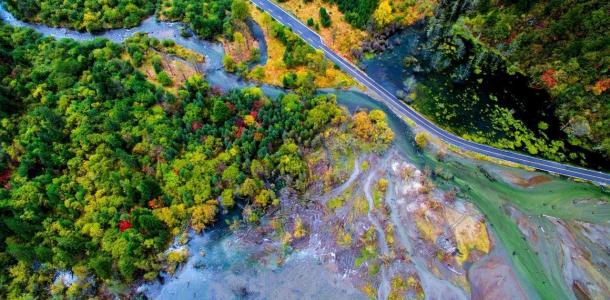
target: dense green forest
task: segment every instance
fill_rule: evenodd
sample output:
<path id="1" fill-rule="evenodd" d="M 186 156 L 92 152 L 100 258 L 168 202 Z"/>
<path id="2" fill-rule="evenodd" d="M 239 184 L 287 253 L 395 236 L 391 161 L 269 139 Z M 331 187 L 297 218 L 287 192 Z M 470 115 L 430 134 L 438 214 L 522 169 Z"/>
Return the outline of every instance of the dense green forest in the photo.
<path id="1" fill-rule="evenodd" d="M 80 0 L 58 1 L 60 0 L 1 0 L 6 3 L 11 12 L 21 19 L 30 22 L 38 22 L 54 26 L 60 26 L 85 31 L 93 32 L 111 28 L 130 27 L 137 26 L 141 20 L 154 13 L 156 0 L 124 0 L 102 1 Z"/>
<path id="2" fill-rule="evenodd" d="M 585 165 L 589 162 L 602 166 L 610 154 L 610 97 L 608 93 L 610 62 L 610 4 L 604 1 L 483 1 L 477 2 L 459 1 L 452 4 L 445 3 L 439 7 L 436 16 L 430 20 L 427 29 L 428 37 L 426 58 L 433 72 L 442 76 L 444 82 L 426 83 L 427 87 L 421 88 L 416 106 L 439 123 L 469 138 L 503 148 L 518 149 L 558 161 L 569 161 Z"/>
<path id="3" fill-rule="evenodd" d="M 164 19 L 175 21 L 182 21 L 190 25 L 193 31 L 199 36 L 206 39 L 211 39 L 224 33 L 227 37 L 232 35 L 232 19 L 230 14 L 233 2 L 238 3 L 243 3 L 243 0 L 223 0 L 203 1 L 181 0 L 162 0 L 160 6 L 159 15 Z"/>
<path id="4" fill-rule="evenodd" d="M 278 205 L 277 192 L 286 186 L 299 191 L 306 185 L 307 174 L 302 155 L 325 127 L 343 111 L 337 107 L 333 95 L 313 96 L 305 90 L 270 101 L 255 87 L 222 95 L 215 93 L 201 77 L 192 77 L 174 94 L 146 81 L 144 75 L 136 69 L 125 47 L 101 39 L 83 43 L 42 37 L 30 30 L 1 26 L 0 31 L 0 189 L 1 238 L 0 259 L 0 298 L 92 295 L 99 292 L 99 287 L 117 287 L 139 278 L 153 279 L 171 258 L 162 255 L 172 237 L 181 233 L 189 226 L 200 231 L 216 219 L 219 212 L 231 208 L 238 202 L 246 206 L 244 213 L 248 221 L 255 221 L 268 208 Z M 57 270 L 73 271 L 79 281 L 68 288 L 52 283 Z M 138 43 L 158 44 L 154 39 L 139 39 L 127 42 L 130 48 L 143 48 Z"/>
<path id="5" fill-rule="evenodd" d="M 174 21 L 181 21 L 190 25 L 191 29 L 199 36 L 206 39 L 212 39 L 222 34 L 231 37 L 233 29 L 232 18 L 239 18 L 241 10 L 246 2 L 242 0 L 220 0 L 202 1 L 180 0 L 131 0 L 103 1 L 75 0 L 67 1 L 49 0 L 41 1 L 27 0 L 23 1 L 9 0 L 2 0 L 13 14 L 22 20 L 84 31 L 95 32 L 107 29 L 126 27 L 135 27 L 145 18 L 151 16 L 156 10 L 162 19 Z M 232 14 L 233 7 L 239 10 Z"/>

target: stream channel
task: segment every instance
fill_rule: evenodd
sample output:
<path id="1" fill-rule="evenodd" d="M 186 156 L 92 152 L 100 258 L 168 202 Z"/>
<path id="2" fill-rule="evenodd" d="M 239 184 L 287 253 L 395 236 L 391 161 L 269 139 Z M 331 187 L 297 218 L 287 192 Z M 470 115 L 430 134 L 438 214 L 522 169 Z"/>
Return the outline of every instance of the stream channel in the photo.
<path id="1" fill-rule="evenodd" d="M 390 125 L 396 134 L 393 147 L 407 160 L 418 168 L 443 169 L 454 179 L 439 182 L 439 188 L 449 188 L 456 185 L 463 190 L 469 191 L 471 196 L 461 195 L 471 200 L 488 219 L 495 232 L 493 240 L 499 239 L 503 244 L 498 255 L 509 260 L 518 274 L 523 290 L 532 298 L 545 298 L 546 289 L 530 282 L 534 273 L 541 280 L 547 280 L 555 283 L 563 281 L 561 274 L 537 273 L 541 268 L 532 270 L 526 265 L 529 259 L 539 259 L 531 253 L 514 258 L 517 249 L 527 244 L 518 236 L 509 236 L 518 227 L 508 218 L 492 218 L 496 214 L 503 214 L 504 205 L 511 203 L 524 210 L 546 227 L 550 223 L 545 216 L 554 214 L 568 220 L 579 220 L 607 225 L 610 209 L 607 204 L 608 194 L 590 185 L 547 176 L 550 183 L 524 192 L 519 187 L 503 181 L 499 174 L 511 173 L 527 179 L 544 174 L 511 168 L 452 155 L 444 160 L 439 160 L 429 151 L 420 152 L 414 146 L 412 129 L 383 104 L 360 92 L 328 89 L 320 93 L 336 93 L 338 102 L 353 112 L 359 109 L 380 109 L 386 112 Z M 189 241 L 186 246 L 189 250 L 189 260 L 172 276 L 162 275 L 163 280 L 152 283 L 144 283 L 136 289 L 149 297 L 161 299 L 241 299 L 245 298 L 270 299 L 368 299 L 363 293 L 343 276 L 326 268 L 315 251 L 294 251 L 281 259 L 274 254 L 265 252 L 257 243 L 242 243 L 225 222 L 236 215 L 226 216 L 212 229 L 199 236 L 191 232 Z M 96 35 L 19 21 L 0 5 L 0 18 L 7 24 L 18 27 L 28 27 L 46 36 L 84 41 L 101 38 L 120 43 L 137 32 L 143 32 L 160 40 L 171 39 L 180 45 L 205 56 L 204 74 L 208 82 L 224 91 L 255 85 L 223 70 L 222 60 L 224 53 L 221 44 L 181 36 L 181 23 L 161 22 L 152 17 L 145 20 L 136 28 L 110 30 Z M 559 207 L 564 211 L 551 211 L 549 207 L 531 204 L 553 190 L 577 190 L 574 197 L 592 196 L 601 199 L 606 199 L 604 204 L 572 201 L 575 207 Z M 428 299 L 445 288 L 453 298 L 464 298 L 461 291 L 432 275 L 423 260 L 414 256 L 414 262 Z M 266 46 L 262 32 L 255 22 L 249 22 L 249 27 L 261 46 L 261 65 L 267 62 Z M 260 89 L 272 99 L 286 92 L 276 87 L 264 85 Z M 397 215 L 391 214 L 391 220 L 398 229 L 399 238 L 408 246 L 405 228 L 401 228 Z M 381 286 L 379 295 L 386 298 L 390 283 L 386 280 Z M 549 246 L 563 239 L 559 233 L 554 237 L 547 237 Z M 575 298 L 568 288 L 562 287 L 560 294 Z M 387 87 L 397 89 L 400 82 L 389 80 Z M 543 265 L 559 265 L 557 261 L 546 261 Z M 608 255 L 601 252 L 601 261 L 608 261 Z M 484 177 L 480 171 L 482 167 L 488 170 Z M 546 237 L 542 226 L 538 226 L 542 231 L 537 233 Z M 603 215 L 592 216 L 591 211 L 596 211 Z M 375 73 L 377 69 L 369 64 L 371 72 Z M 490 176 L 500 180 L 490 182 Z M 386 199 L 391 209 L 395 205 Z M 513 252 L 513 259 L 506 254 Z"/>

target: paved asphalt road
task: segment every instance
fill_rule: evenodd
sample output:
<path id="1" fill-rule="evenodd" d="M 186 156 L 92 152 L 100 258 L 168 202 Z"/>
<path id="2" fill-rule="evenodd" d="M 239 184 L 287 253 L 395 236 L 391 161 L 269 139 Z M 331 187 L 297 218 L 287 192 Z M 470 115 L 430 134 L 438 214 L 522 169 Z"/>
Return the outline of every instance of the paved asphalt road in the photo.
<path id="1" fill-rule="evenodd" d="M 257 6 L 268 13 L 277 21 L 290 28 L 313 47 L 324 52 L 327 58 L 335 63 L 343 70 L 369 89 L 379 95 L 385 103 L 412 120 L 418 125 L 448 143 L 461 148 L 488 156 L 524 165 L 534 168 L 570 177 L 579 178 L 606 185 L 610 185 L 610 174 L 568 165 L 537 158 L 514 152 L 503 150 L 469 141 L 445 131 L 425 118 L 385 89 L 361 70 L 326 46 L 321 39 L 320 36 L 295 17 L 285 11 L 270 0 L 250 0 Z"/>

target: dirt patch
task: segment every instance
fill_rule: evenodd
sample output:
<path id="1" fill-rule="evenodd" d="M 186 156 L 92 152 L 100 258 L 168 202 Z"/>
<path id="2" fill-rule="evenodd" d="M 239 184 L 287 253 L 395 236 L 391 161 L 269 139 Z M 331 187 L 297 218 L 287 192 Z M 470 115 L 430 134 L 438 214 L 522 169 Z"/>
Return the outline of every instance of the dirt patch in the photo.
<path id="1" fill-rule="evenodd" d="M 471 267 L 468 272 L 468 276 L 472 290 L 471 299 L 528 299 L 525 293 L 520 286 L 513 271 L 505 260 L 498 256 L 488 256 Z"/>
<path id="2" fill-rule="evenodd" d="M 512 172 L 506 171 L 502 171 L 504 172 L 500 172 L 503 178 L 509 182 L 513 184 L 524 188 L 528 188 L 543 184 L 551 181 L 551 178 L 545 175 L 541 174 L 535 175 L 527 178 L 523 177 L 518 174 Z"/>
<path id="3" fill-rule="evenodd" d="M 486 225 L 480 218 L 473 216 L 461 214 L 453 208 L 447 207 L 445 210 L 445 215 L 452 226 L 460 255 L 458 256 L 457 260 L 460 264 L 469 259 L 472 251 L 479 251 L 483 253 L 488 253 L 491 249 L 491 244 L 489 239 Z"/>
<path id="4" fill-rule="evenodd" d="M 195 63 L 189 62 L 176 56 L 163 53 L 160 53 L 161 58 L 161 69 L 167 74 L 168 74 L 172 81 L 172 85 L 165 87 L 171 92 L 177 92 L 178 88 L 182 86 L 187 79 L 197 74 L 202 74 L 201 68 L 199 63 Z M 155 70 L 151 63 L 145 63 L 140 69 L 147 77 L 153 83 L 161 85 L 158 79 L 159 75 Z"/>

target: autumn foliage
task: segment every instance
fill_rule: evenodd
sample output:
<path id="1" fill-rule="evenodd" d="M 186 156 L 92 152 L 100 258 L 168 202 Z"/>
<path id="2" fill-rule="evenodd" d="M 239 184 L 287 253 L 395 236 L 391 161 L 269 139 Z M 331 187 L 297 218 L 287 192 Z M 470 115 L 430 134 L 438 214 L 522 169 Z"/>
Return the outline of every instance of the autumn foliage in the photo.
<path id="1" fill-rule="evenodd" d="M 369 145 L 374 151 L 380 151 L 386 148 L 392 141 L 394 137 L 394 134 L 388 126 L 385 114 L 379 110 L 374 110 L 369 113 L 361 112 L 356 113 L 353 117 L 352 131 L 357 139 Z"/>
<path id="2" fill-rule="evenodd" d="M 600 95 L 606 91 L 610 88 L 610 78 L 606 78 L 608 79 L 603 79 L 596 82 L 592 90 L 595 95 Z"/>
<path id="3" fill-rule="evenodd" d="M 120 232 L 123 232 L 130 228 L 132 228 L 132 225 L 130 221 L 126 220 L 120 220 L 118 224 L 118 229 L 119 227 Z"/>
<path id="4" fill-rule="evenodd" d="M 154 279 L 166 265 L 162 253 L 173 239 L 189 227 L 200 232 L 214 223 L 221 208 L 228 209 L 238 204 L 250 212 L 245 220 L 256 220 L 271 208 L 280 205 L 276 192 L 285 187 L 301 192 L 309 178 L 302 156 L 313 142 L 343 110 L 338 107 L 334 95 L 286 94 L 273 101 L 257 88 L 246 88 L 217 95 L 201 76 L 192 76 L 178 86 L 176 94 L 147 80 L 133 65 L 132 56 L 127 52 L 151 47 L 153 39 L 127 39 L 126 47 L 100 40 L 83 43 L 42 37 L 30 31 L 3 26 L 0 34 L 0 56 L 20 59 L 5 59 L 0 70 L 0 79 L 11 84 L 3 86 L 0 94 L 12 96 L 9 101 L 0 95 L 0 180 L 6 188 L 0 188 L 0 201 L 4 206 L 2 210 L 3 236 L 11 244 L 0 248 L 1 265 L 0 299 L 93 298 L 110 283 L 126 286 L 139 279 Z M 76 283 L 71 287 L 78 295 L 47 289 L 52 285 L 55 271 L 80 269 L 85 287 Z"/>
<path id="5" fill-rule="evenodd" d="M 554 88 L 557 84 L 557 80 L 552 76 L 554 75 L 556 71 L 553 69 L 548 69 L 541 75 L 541 79 L 545 86 L 550 89 Z"/>
<path id="6" fill-rule="evenodd" d="M 0 185 L 5 184 L 9 179 L 11 175 L 11 171 L 8 169 L 0 173 Z"/>

